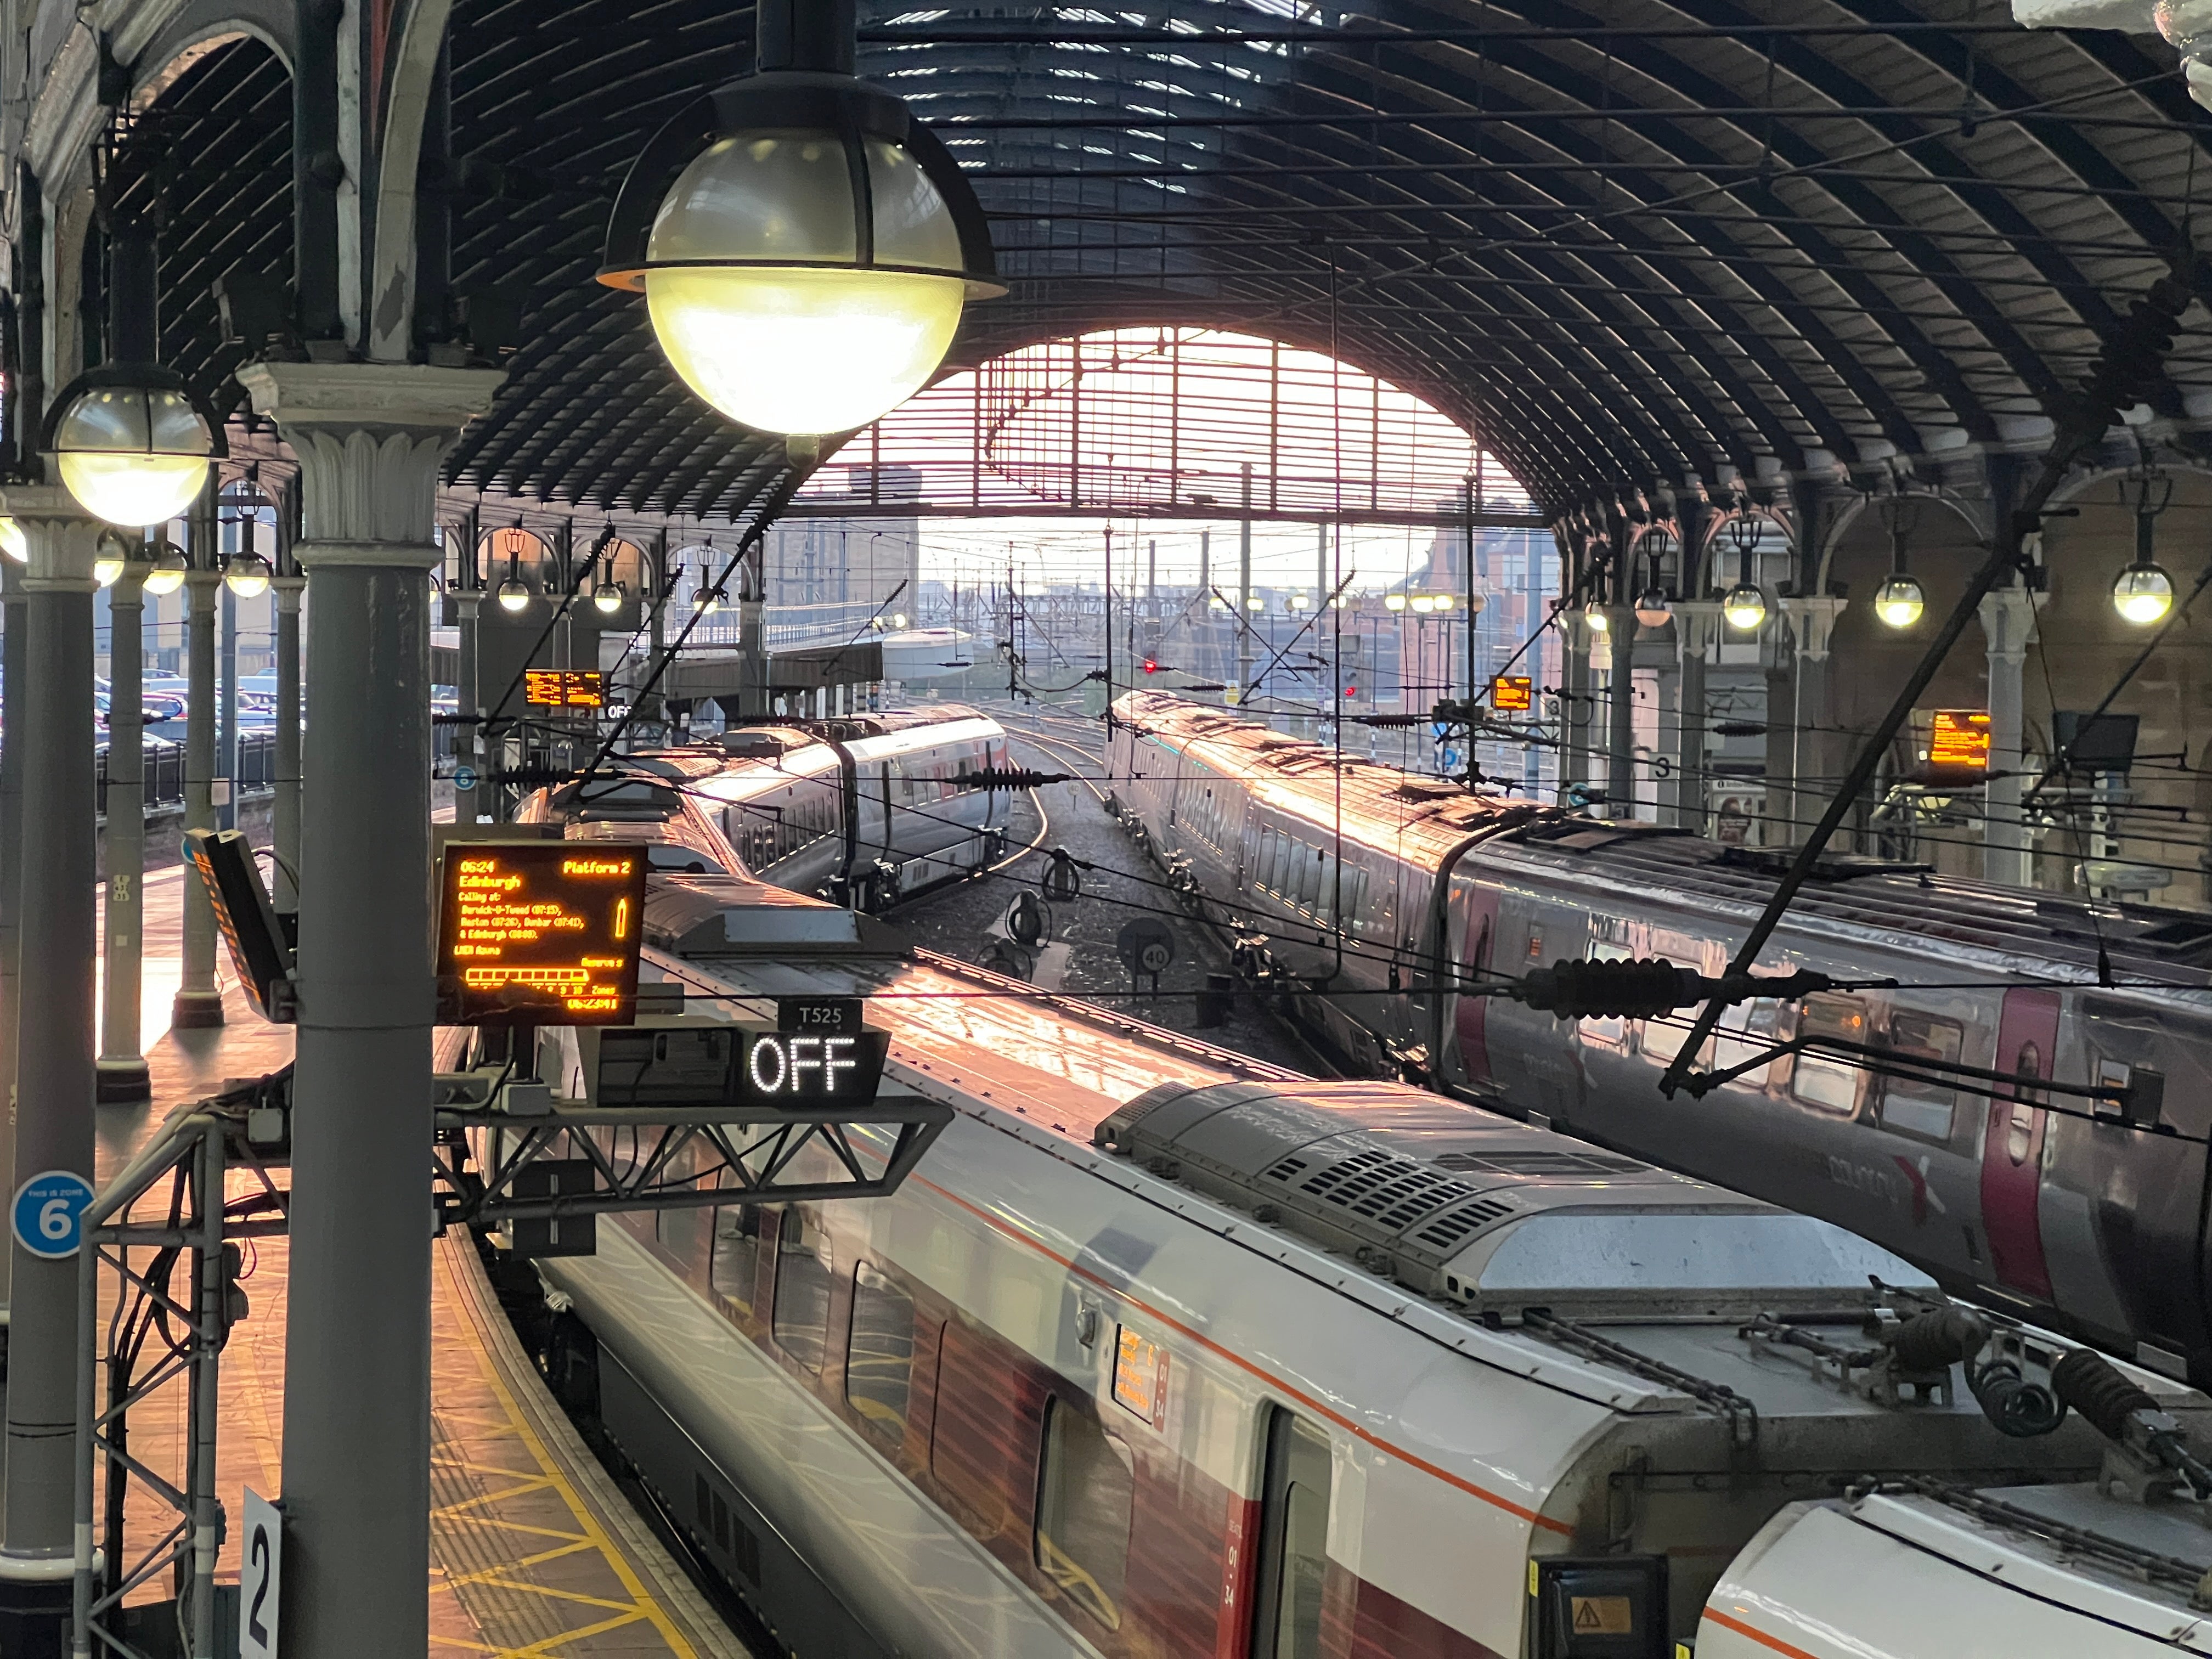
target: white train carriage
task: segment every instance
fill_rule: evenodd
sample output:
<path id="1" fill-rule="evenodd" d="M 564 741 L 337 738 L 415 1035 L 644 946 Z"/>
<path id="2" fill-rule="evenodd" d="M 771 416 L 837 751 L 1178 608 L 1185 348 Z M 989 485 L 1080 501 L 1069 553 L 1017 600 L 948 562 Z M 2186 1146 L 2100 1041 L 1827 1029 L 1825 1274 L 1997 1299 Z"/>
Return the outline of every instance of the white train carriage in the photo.
<path id="1" fill-rule="evenodd" d="M 611 778 L 532 794 L 517 811 L 519 822 L 567 822 L 586 836 L 647 839 L 673 850 L 654 854 L 653 867 L 672 872 L 740 873 L 877 911 L 982 869 L 1003 855 L 1007 793 L 962 781 L 1005 766 L 1004 732 L 995 722 L 963 706 L 894 712 L 815 722 L 744 726 L 726 734 L 718 745 L 623 756 Z"/>
<path id="2" fill-rule="evenodd" d="M 1999 1432 L 1955 1365 L 1908 1363 L 1902 1322 L 1946 1313 L 1934 1286 L 1899 1261 L 1832 1226 L 1395 1084 L 1316 1084 L 933 957 L 902 957 L 855 919 L 820 916 L 800 953 L 775 942 L 808 916 L 789 898 L 764 918 L 735 882 L 674 878 L 648 904 L 654 972 L 753 1008 L 775 994 L 860 994 L 892 1036 L 890 1080 L 957 1106 L 957 1120 L 896 1196 L 866 1204 L 686 1212 L 601 1224 L 597 1256 L 542 1262 L 545 1281 L 593 1334 L 603 1419 L 701 1552 L 799 1653 L 1412 1659 L 1425 1655 L 1673 1659 L 1677 1652 L 1928 1659 L 1974 1653 L 2146 1653 L 2170 1641 L 2112 1616 L 2131 1525 L 2166 1513 L 2101 1495 L 2113 1450 L 2076 1415 L 2034 1439 Z M 2114 1545 L 2106 1565 L 2065 1569 L 2030 1522 L 1990 1523 L 1992 1490 L 2021 1514 L 2039 1502 Z M 1897 1600 L 1924 1594 L 1984 1602 L 2009 1646 L 1960 1645 L 1948 1611 Z M 2131 1370 L 2125 1379 L 2201 1441 L 2212 1406 L 2186 1388 Z M 2196 1626 L 2171 1572 L 2126 1592 L 2180 1629 Z M 1917 1566 L 1877 1596 L 1858 1571 L 1904 1547 Z M 2198 1506 L 2175 1503 L 2200 1541 L 2167 1551 L 2212 1568 Z M 1891 1519 L 1925 1494 L 1936 1521 L 1908 1536 Z M 2033 1583 L 2008 1578 L 1991 1547 L 2043 1564 Z M 1936 1523 L 1983 1506 L 1949 1545 Z M 1839 1573 L 1815 1583 L 1824 1547 Z"/>

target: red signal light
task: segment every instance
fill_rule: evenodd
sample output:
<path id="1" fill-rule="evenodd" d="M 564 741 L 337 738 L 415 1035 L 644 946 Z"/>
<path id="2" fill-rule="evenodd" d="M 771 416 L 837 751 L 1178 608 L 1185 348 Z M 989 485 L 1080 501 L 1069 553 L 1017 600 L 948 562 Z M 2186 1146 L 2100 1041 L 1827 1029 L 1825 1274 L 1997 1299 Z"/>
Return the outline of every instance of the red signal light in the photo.
<path id="1" fill-rule="evenodd" d="M 1148 657 L 1143 659 L 1142 665 L 1143 672 L 1148 675 L 1157 672 L 1158 665 L 1155 659 Z"/>

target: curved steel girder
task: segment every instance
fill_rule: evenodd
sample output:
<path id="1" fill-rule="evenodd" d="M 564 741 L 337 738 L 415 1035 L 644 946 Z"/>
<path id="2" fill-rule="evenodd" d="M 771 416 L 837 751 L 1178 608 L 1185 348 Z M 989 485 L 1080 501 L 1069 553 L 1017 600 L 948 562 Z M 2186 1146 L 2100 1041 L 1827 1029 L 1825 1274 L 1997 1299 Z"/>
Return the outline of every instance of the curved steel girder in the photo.
<path id="1" fill-rule="evenodd" d="M 1974 186 L 1957 182 L 1977 172 L 1960 152 L 1925 135 L 1925 124 L 1903 116 L 1867 123 L 1893 140 L 1914 139 L 1911 153 L 1943 181 L 1928 186 L 1947 191 L 1983 222 L 2014 241 L 2018 253 L 2056 286 L 2087 298 L 2073 302 L 2089 326 L 2102 334 L 2111 319 L 2079 267 L 2044 242 L 2045 232 L 1992 181 Z M 1990 302 L 1986 294 L 1884 200 L 1873 185 L 1854 179 L 1834 192 L 1841 202 L 1913 251 L 1922 270 L 2002 354 L 2027 387 L 2049 408 L 2064 393 L 2042 357 Z M 1873 86 L 1815 51 L 1802 38 L 1778 37 L 1773 43 L 1775 61 L 1793 76 L 1839 103 L 1869 106 L 1881 101 Z M 1670 4 L 1705 23 L 1753 28 L 1757 21 L 1728 0 L 1670 0 Z M 1901 42 L 1903 51 L 1920 51 L 1917 35 L 1905 35 Z M 1879 204 L 1881 218 L 1868 217 L 1863 207 Z"/>
<path id="2" fill-rule="evenodd" d="M 1650 391 L 1638 399 L 1654 424 L 1673 441 L 1672 447 L 1686 465 L 1700 454 L 1717 452 L 1731 454 L 1744 453 L 1736 424 L 1695 388 L 1694 380 L 1671 388 L 1705 429 L 1702 436 L 1689 432 L 1673 419 L 1656 375 L 1649 369 L 1618 360 L 1613 354 L 1598 351 L 1582 341 L 1583 349 L 1601 361 L 1601 366 L 1614 372 L 1629 366 Z M 1607 306 L 1599 295 L 1588 303 L 1580 295 L 1561 293 L 1561 302 L 1578 306 L 1594 313 L 1590 319 L 1609 331 L 1641 334 L 1664 333 L 1663 326 L 1630 313 L 1631 307 L 1618 298 Z M 1718 380 L 1732 383 L 1730 392 L 1741 408 L 1758 407 L 1751 390 L 1724 363 L 1702 365 Z M 1395 204 L 1383 203 L 1372 204 L 1378 222 L 1396 222 Z M 1471 215 L 1485 209 L 1485 203 L 1446 204 L 1455 213 L 1463 210 Z M 1798 446 L 1777 427 L 1771 432 L 1790 453 L 1796 451 Z M 1691 355 L 1670 340 L 1661 349 L 1686 357 Z M 1409 238 L 1421 235 L 1419 226 L 1407 224 Z M 1531 260 L 1537 275 L 1558 276 L 1558 270 L 1542 270 Z M 1563 249 L 1558 263 L 1564 266 L 1573 256 Z M 1312 144 L 1313 154 L 1322 155 L 1318 137 Z M 1288 204 L 1285 210 L 1295 213 L 1297 204 Z"/>
<path id="3" fill-rule="evenodd" d="M 1838 340 L 1820 319 L 1797 302 L 1794 293 L 1723 239 L 1719 239 L 1747 267 L 1736 274 L 1759 292 L 1762 302 L 1782 316 L 1856 396 L 1862 409 L 1899 448 L 1909 451 L 1918 447 L 1915 427 L 1870 371 L 1863 370 L 1856 352 Z M 1671 286 L 1686 288 L 1687 258 L 1678 274 L 1674 262 L 1645 250 L 1620 248 L 1617 257 L 1649 264 Z M 1545 141 L 1555 152 L 1575 155 L 1595 163 L 1603 160 L 1593 146 L 1562 131 L 1547 134 Z M 1355 138 L 1360 112 L 1349 109 L 1339 117 L 1316 116 L 1307 131 L 1321 131 L 1339 125 Z M 1831 246 L 1820 246 L 1810 255 L 1830 273 L 1848 269 L 1848 260 Z M 1492 109 L 1525 111 L 1532 107 L 1516 100 L 1507 100 L 1493 92 L 1487 103 Z M 1887 298 L 1863 289 L 1852 297 L 1863 309 L 1871 299 L 1886 303 Z M 1561 243 L 1561 252 L 1587 258 L 1593 251 L 1587 245 Z M 1825 434 L 1832 444 L 1851 447 L 1838 428 Z M 1706 304 L 1729 305 L 1708 289 L 1700 296 Z M 1696 158 L 1699 166 L 1715 167 L 1716 158 L 1705 154 Z M 1284 137 L 1270 131 L 1264 142 L 1287 143 Z M 1758 330 L 1747 326 L 1741 337 L 1756 337 Z M 1822 407 L 1823 399 L 1804 405 L 1808 410 Z M 1493 205 L 1486 210 L 1510 212 Z"/>
<path id="4" fill-rule="evenodd" d="M 1810 260 L 1826 280 L 1849 293 L 1901 354 L 1944 386 L 1946 398 L 1965 416 L 1987 422 L 1985 411 L 1922 332 L 1898 318 L 1879 318 L 1888 300 L 1856 265 L 1848 253 L 1802 224 L 1781 234 Z M 1920 447 L 1917 429 L 1885 384 L 1814 318 L 1795 304 L 1775 306 L 1808 340 L 1827 343 L 1820 353 L 1844 380 L 1892 443 L 1909 453 Z M 1495 56 L 1520 72 L 1590 111 L 1598 122 L 1604 88 L 1544 54 L 1516 46 Z M 1638 123 L 1638 137 L 1680 161 L 1717 173 L 1736 172 L 1735 165 L 1669 119 Z M 1778 127 L 1773 137 L 1775 150 L 1793 166 L 1817 165 L 1828 158 L 1817 149 Z M 1703 97 L 1726 108 L 1725 88 L 1682 64 L 1668 65 L 1680 76 L 1686 93 L 1694 85 Z M 1730 189 L 1729 195 L 1744 201 L 1741 191 Z M 1701 118 L 1686 110 L 1682 119 Z"/>
<path id="5" fill-rule="evenodd" d="M 1584 107 L 1594 125 L 1602 123 L 1606 114 L 1597 105 L 1604 89 L 1589 85 L 1587 77 L 1527 43 L 1516 43 L 1493 54 L 1502 65 Z M 1949 364 L 1916 329 L 1889 329 L 1902 356 L 1942 386 L 1945 398 L 1978 436 L 1992 435 L 1986 413 Z M 1888 297 L 1871 289 L 1846 255 L 1821 236 L 1806 252 L 1834 283 L 1857 290 L 1853 296 L 1862 307 L 1879 310 Z M 1865 410 L 1899 447 L 1910 451 L 1918 447 L 1917 429 L 1891 398 L 1873 394 L 1869 379 L 1853 387 Z M 1802 311 L 1790 318 L 1793 325 L 1849 383 L 1858 364 L 1856 354 L 1820 325 L 1808 326 Z M 1458 84 L 1493 112 L 1548 114 L 1549 111 L 1461 81 Z M 1732 92 L 1706 81 L 1678 59 L 1668 59 L 1663 72 L 1700 82 L 1705 101 L 1725 106 L 1735 100 Z M 1348 107 L 1339 115 L 1316 115 L 1312 131 L 1340 125 L 1352 137 L 1364 112 Z M 1714 167 L 1720 160 L 1700 145 L 1676 145 L 1672 154 L 1695 165 Z M 1431 59 L 1423 58 L 1425 81 L 1404 80 L 1440 94 L 1452 91 Z M 1826 159 L 1824 154 L 1790 137 L 1793 165 L 1814 164 Z M 1639 124 L 1638 133 L 1659 147 L 1671 124 Z M 1565 130 L 1544 135 L 1551 147 L 1565 154 L 1578 148 Z M 1638 250 L 1623 250 L 1623 257 L 1641 259 L 1663 270 L 1660 257 Z M 1331 88 L 1310 76 L 1304 87 L 1326 96 Z M 1583 143 L 1583 159 L 1602 161 L 1595 147 Z M 1929 260 L 1940 267 L 1949 263 L 1930 248 Z M 1902 222 L 1883 205 L 1878 216 Z M 1861 201 L 1856 210 L 1863 216 L 1868 204 Z"/>
<path id="6" fill-rule="evenodd" d="M 1752 325 L 1736 304 L 1699 288 L 1691 289 L 1692 272 L 1686 268 L 1671 280 L 1662 271 L 1658 278 L 1674 291 L 1680 304 L 1726 313 L 1733 319 L 1733 327 L 1686 325 L 1674 323 L 1613 320 L 1613 325 L 1658 334 L 1670 342 L 1664 349 L 1694 361 L 1722 384 L 1740 412 L 1740 421 L 1749 424 L 1787 466 L 1802 465 L 1802 446 L 1773 412 L 1770 398 L 1735 373 L 1723 353 L 1699 356 L 1677 337 L 1696 333 L 1728 337 L 1743 343 L 1785 395 L 1795 393 L 1803 411 L 1816 414 L 1826 407 L 1766 344 L 1763 332 Z M 1697 448 L 1726 456 L 1747 468 L 1751 451 L 1734 422 L 1705 402 L 1698 411 L 1711 436 Z M 1625 273 L 1614 267 L 1633 267 L 1635 258 L 1572 244 L 1561 249 L 1561 262 L 1579 260 L 1618 282 Z M 1559 271 L 1540 267 L 1524 250 L 1508 250 L 1505 257 L 1525 263 L 1537 279 L 1557 280 Z M 1467 211 L 1498 210 L 1499 204 L 1469 202 Z M 1519 179 L 1509 166 L 1500 167 L 1498 177 Z M 1844 441 L 1840 427 L 1826 434 Z"/>

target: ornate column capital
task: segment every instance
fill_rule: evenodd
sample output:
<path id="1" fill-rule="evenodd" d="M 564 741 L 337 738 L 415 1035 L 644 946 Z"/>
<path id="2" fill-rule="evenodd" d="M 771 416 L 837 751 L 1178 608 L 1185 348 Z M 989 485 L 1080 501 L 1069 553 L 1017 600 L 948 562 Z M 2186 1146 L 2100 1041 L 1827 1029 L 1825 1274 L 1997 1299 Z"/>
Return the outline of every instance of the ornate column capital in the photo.
<path id="1" fill-rule="evenodd" d="M 1579 608 L 1572 608 L 1560 612 L 1558 619 L 1562 635 L 1569 651 L 1585 655 L 1590 649 L 1594 637 L 1594 630 L 1590 628 L 1586 613 Z"/>
<path id="2" fill-rule="evenodd" d="M 307 584 L 305 575 L 273 575 L 270 581 L 270 589 L 275 594 L 278 614 L 296 615 L 300 613 L 301 598 Z"/>
<path id="3" fill-rule="evenodd" d="M 1718 600 L 1686 599 L 1675 602 L 1673 608 L 1679 660 L 1692 657 L 1709 658 L 1720 635 L 1722 605 Z"/>
<path id="4" fill-rule="evenodd" d="M 1779 603 L 1784 616 L 1788 618 L 1800 657 L 1817 661 L 1826 659 L 1835 623 L 1849 605 L 1846 599 L 1820 595 L 1783 598 Z"/>
<path id="5" fill-rule="evenodd" d="M 195 568 L 185 574 L 184 585 L 188 596 L 188 613 L 193 615 L 213 615 L 216 608 L 218 592 L 223 579 L 221 571 Z"/>
<path id="6" fill-rule="evenodd" d="M 437 483 L 443 459 L 465 422 L 484 412 L 504 377 L 499 372 L 402 365 L 277 362 L 247 364 L 236 372 L 257 412 L 273 420 L 301 462 L 305 533 L 293 552 L 302 569 L 325 565 L 432 569 L 441 557 L 431 539 Z"/>
<path id="7" fill-rule="evenodd" d="M 92 572 L 100 535 L 110 526 L 89 514 L 64 488 L 58 484 L 0 486 L 0 512 L 14 517 L 23 529 L 29 548 L 29 559 L 21 574 L 21 586 L 24 592 L 92 592 L 98 588 Z"/>
<path id="8" fill-rule="evenodd" d="M 2024 663 L 2027 648 L 2037 641 L 2037 614 L 2049 596 L 2018 585 L 1990 592 L 1980 600 L 1979 617 L 1987 643 L 1989 659 L 2016 665 Z"/>

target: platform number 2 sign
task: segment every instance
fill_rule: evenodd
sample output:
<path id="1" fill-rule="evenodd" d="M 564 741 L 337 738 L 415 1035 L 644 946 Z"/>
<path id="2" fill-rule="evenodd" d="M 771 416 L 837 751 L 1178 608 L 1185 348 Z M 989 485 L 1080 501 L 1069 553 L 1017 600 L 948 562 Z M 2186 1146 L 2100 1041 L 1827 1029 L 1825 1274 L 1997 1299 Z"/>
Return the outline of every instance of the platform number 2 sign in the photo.
<path id="1" fill-rule="evenodd" d="M 248 1488 L 244 1492 L 245 1526 L 241 1553 L 239 1651 L 241 1659 L 276 1659 L 279 1653 L 278 1622 L 283 1516 L 278 1507 Z"/>

